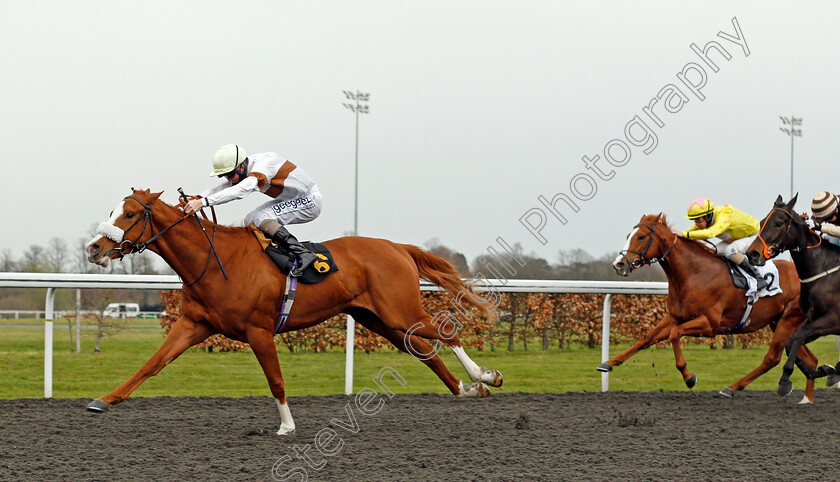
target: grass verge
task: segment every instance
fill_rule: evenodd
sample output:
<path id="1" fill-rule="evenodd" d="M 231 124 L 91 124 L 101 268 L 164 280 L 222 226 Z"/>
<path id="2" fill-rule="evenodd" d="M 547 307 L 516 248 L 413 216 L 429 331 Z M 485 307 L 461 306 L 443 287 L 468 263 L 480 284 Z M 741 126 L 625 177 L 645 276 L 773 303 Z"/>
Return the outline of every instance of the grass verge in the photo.
<path id="1" fill-rule="evenodd" d="M 94 330 L 82 330 L 82 353 L 72 353 L 68 329 L 58 321 L 54 336 L 54 398 L 96 397 L 109 392 L 137 371 L 163 341 L 162 331 L 151 326 L 124 330 L 102 341 L 102 354 L 93 354 Z M 191 348 L 156 376 L 146 381 L 133 396 L 228 396 L 269 395 L 266 381 L 253 353 L 207 353 Z M 500 370 L 506 376 L 502 391 L 542 392 L 601 391 L 601 375 L 594 369 L 600 362 L 600 350 L 576 346 L 564 351 L 481 352 L 468 348 L 468 352 L 478 364 Z M 43 329 L 34 328 L 0 328 L 0 398 L 37 398 L 43 396 Z M 289 396 L 334 394 L 343 392 L 345 354 L 341 352 L 290 354 L 281 347 L 280 360 Z M 717 390 L 734 382 L 758 366 L 767 351 L 765 347 L 726 350 L 691 344 L 683 348 L 688 367 L 699 378 L 695 390 Z M 687 390 L 675 367 L 672 349 L 668 348 L 647 349 L 610 373 L 610 389 L 630 391 Z M 432 392 L 443 393 L 449 392 L 432 371 L 409 355 L 389 350 L 368 354 L 356 351 L 354 389 L 373 385 L 372 380 L 383 367 L 392 366 L 407 380 L 406 386 L 395 391 L 406 393 Z M 809 345 L 822 363 L 836 364 L 838 357 L 834 337 L 826 337 Z M 774 390 L 781 374 L 778 366 L 749 386 L 748 390 Z M 468 378 L 451 351 L 444 350 L 443 359 L 456 377 Z M 793 379 L 795 389 L 803 390 L 805 377 L 796 370 Z M 611 346 L 611 354 L 619 353 L 627 345 Z"/>

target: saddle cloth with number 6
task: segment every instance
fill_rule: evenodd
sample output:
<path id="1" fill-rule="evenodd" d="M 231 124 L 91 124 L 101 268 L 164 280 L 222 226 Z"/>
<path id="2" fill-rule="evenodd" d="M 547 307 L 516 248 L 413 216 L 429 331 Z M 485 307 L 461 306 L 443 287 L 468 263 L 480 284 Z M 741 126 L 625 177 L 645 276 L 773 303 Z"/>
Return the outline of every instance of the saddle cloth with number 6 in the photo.
<path id="1" fill-rule="evenodd" d="M 305 284 L 313 284 L 317 283 L 338 270 L 329 249 L 322 244 L 309 242 L 300 243 L 316 255 L 319 259 L 309 266 L 298 279 L 299 282 Z M 275 263 L 284 275 L 288 275 L 292 268 L 292 259 L 289 253 L 281 249 L 269 239 L 258 229 L 251 230 L 262 246 L 265 252 Z"/>

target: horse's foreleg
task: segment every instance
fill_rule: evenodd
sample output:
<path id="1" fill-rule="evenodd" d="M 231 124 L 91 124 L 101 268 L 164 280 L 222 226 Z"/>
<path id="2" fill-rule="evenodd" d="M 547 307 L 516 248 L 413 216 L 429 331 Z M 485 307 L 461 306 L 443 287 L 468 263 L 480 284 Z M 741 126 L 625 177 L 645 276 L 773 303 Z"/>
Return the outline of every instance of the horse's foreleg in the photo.
<path id="1" fill-rule="evenodd" d="M 87 407 L 89 411 L 103 412 L 110 406 L 124 401 L 132 392 L 148 378 L 155 375 L 188 348 L 203 341 L 215 332 L 207 325 L 181 317 L 172 326 L 162 345 L 142 367 L 130 378 L 110 393 L 91 402 Z"/>
<path id="2" fill-rule="evenodd" d="M 249 344 L 262 368 L 277 404 L 280 416 L 281 425 L 276 434 L 281 435 L 292 434 L 295 430 L 295 424 L 288 407 L 285 392 L 285 386 L 281 371 L 277 354 L 277 348 L 274 342 L 273 333 L 264 329 L 249 325 L 246 335 Z"/>
<path id="3" fill-rule="evenodd" d="M 811 351 L 807 346 L 802 346 L 800 349 L 798 358 L 810 369 L 815 370 L 817 366 L 818 360 L 816 356 Z M 813 403 L 814 399 L 815 379 L 808 377 L 806 380 L 806 386 L 805 393 L 802 400 L 798 403 L 803 404 L 808 404 Z"/>
<path id="4" fill-rule="evenodd" d="M 777 391 L 780 396 L 785 396 L 792 392 L 792 382 L 789 380 L 793 372 L 795 363 L 797 363 L 799 351 L 807 342 L 828 334 L 837 334 L 838 329 L 837 325 L 838 321 L 836 317 L 832 315 L 825 315 L 817 319 L 806 323 L 798 329 L 789 342 L 786 348 L 788 352 L 788 359 L 783 367 L 782 374 Z M 825 367 L 820 367 L 816 376 L 825 376 L 831 373 Z M 814 378 L 808 375 L 807 370 L 803 370 L 809 378 Z M 800 369 L 802 369 L 802 365 L 800 361 Z"/>
<path id="5" fill-rule="evenodd" d="M 676 367 L 680 372 L 688 388 L 693 388 L 696 383 L 696 376 L 688 371 L 686 363 L 680 347 L 680 338 L 683 336 L 706 336 L 711 337 L 716 334 L 710 323 L 709 319 L 704 314 L 685 323 L 675 326 L 671 331 L 669 337 L 675 356 Z"/>
<path id="6" fill-rule="evenodd" d="M 668 339 L 672 329 L 676 324 L 676 320 L 671 314 L 666 314 L 643 339 L 638 341 L 630 347 L 611 359 L 603 363 L 597 367 L 597 371 L 606 372 L 612 371 L 613 366 L 619 366 L 628 359 L 640 351 L 654 345 L 659 342 Z"/>

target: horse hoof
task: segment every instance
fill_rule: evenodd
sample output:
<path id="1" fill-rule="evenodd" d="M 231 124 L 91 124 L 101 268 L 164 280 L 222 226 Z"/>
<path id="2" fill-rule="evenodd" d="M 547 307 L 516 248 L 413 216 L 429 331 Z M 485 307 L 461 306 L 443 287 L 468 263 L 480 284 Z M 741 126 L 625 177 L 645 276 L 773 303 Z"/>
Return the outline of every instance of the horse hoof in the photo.
<path id="1" fill-rule="evenodd" d="M 792 392 L 792 383 L 789 381 L 782 381 L 784 382 L 780 382 L 778 387 L 777 392 L 779 396 L 784 397 L 788 395 Z"/>
<path id="2" fill-rule="evenodd" d="M 295 430 L 295 428 L 294 427 L 290 428 L 285 428 L 281 426 L 281 427 L 276 433 L 276 434 L 281 436 L 294 434 Z"/>
<path id="3" fill-rule="evenodd" d="M 828 387 L 832 387 L 840 383 L 840 375 L 836 374 L 832 374 L 827 376 L 826 385 Z"/>
<path id="4" fill-rule="evenodd" d="M 690 378 L 685 382 L 687 387 L 690 389 L 694 387 L 696 383 L 697 379 L 696 375 L 692 374 Z"/>
<path id="5" fill-rule="evenodd" d="M 723 396 L 727 398 L 733 398 L 735 394 L 733 390 L 730 389 L 732 388 L 726 387 L 725 388 L 719 391 L 718 393 Z"/>
<path id="6" fill-rule="evenodd" d="M 491 383 L 490 381 L 490 385 L 497 388 L 502 386 L 503 382 L 503 377 L 500 371 L 496 370 L 493 370 L 493 379 Z"/>
<path id="7" fill-rule="evenodd" d="M 95 399 L 89 403 L 86 408 L 88 411 L 96 413 L 104 413 L 109 409 L 109 405 L 103 401 Z"/>
<path id="8" fill-rule="evenodd" d="M 460 392 L 456 396 L 460 398 L 483 398 L 491 395 L 489 388 L 484 384 L 480 382 L 476 382 L 469 385 L 463 382 L 461 383 Z"/>
<path id="9" fill-rule="evenodd" d="M 610 372 L 613 370 L 613 366 L 607 363 L 602 363 L 596 367 L 596 370 L 600 372 Z"/>

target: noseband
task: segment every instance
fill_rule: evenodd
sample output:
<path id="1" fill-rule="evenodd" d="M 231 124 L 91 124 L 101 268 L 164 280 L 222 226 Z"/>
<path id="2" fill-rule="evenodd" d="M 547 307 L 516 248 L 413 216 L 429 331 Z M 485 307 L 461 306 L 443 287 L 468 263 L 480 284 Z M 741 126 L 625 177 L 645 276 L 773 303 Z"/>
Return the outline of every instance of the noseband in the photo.
<path id="1" fill-rule="evenodd" d="M 651 246 L 652 246 L 654 235 L 656 235 L 656 225 L 650 225 L 639 223 L 633 228 L 644 227 L 652 231 L 642 251 L 624 250 L 618 252 L 633 269 L 636 269 L 646 265 L 654 264 L 662 261 L 667 257 L 677 242 L 677 236 L 675 235 L 673 242 L 663 254 L 659 256 L 651 258 L 647 258 L 647 253 Z M 631 261 L 625 256 L 630 253 L 637 255 L 638 257 Z M 665 238 L 660 232 L 659 237 L 665 242 Z"/>
<path id="2" fill-rule="evenodd" d="M 762 236 L 763 232 L 767 225 L 767 219 L 762 226 L 757 237 L 762 242 L 763 248 L 763 252 L 762 253 L 765 259 L 772 259 L 786 249 L 781 246 L 782 241 L 789 236 L 791 227 L 793 226 L 794 216 L 790 213 L 780 208 L 775 208 L 770 212 L 779 211 L 788 217 L 788 222 L 785 228 L 783 235 L 778 237 L 774 244 L 769 245 Z M 806 247 L 805 249 L 810 249 L 815 248 L 820 245 L 822 241 L 822 237 L 811 229 L 809 225 L 808 229 L 817 236 L 819 242 L 815 245 Z M 797 247 L 788 248 L 791 252 L 798 252 L 803 248 Z M 801 217 L 805 218 L 804 213 Z M 795 235 L 792 239 L 796 239 Z"/>
<path id="3" fill-rule="evenodd" d="M 96 231 L 119 244 L 107 252 L 102 256 L 109 256 L 116 251 L 121 261 L 127 255 L 135 253 L 142 253 L 153 242 L 186 219 L 188 217 L 182 217 L 177 221 L 155 234 L 152 219 L 152 212 L 151 205 L 144 203 L 132 195 L 124 197 L 124 200 L 132 199 L 144 207 L 144 212 L 142 217 L 143 225 L 141 232 L 133 241 L 125 239 L 127 232 L 134 228 L 142 219 L 138 218 L 127 230 L 121 230 L 114 225 L 100 226 Z M 215 251 L 214 244 L 218 224 L 214 223 L 212 239 L 205 234 L 210 244 L 207 260 L 203 271 L 195 281 L 183 285 L 190 286 L 198 282 L 205 275 L 214 253 L 226 280 L 227 276 L 221 261 Z M 139 242 L 145 233 L 148 226 L 152 235 L 146 242 Z M 112 237 L 114 229 L 122 231 L 122 239 L 118 241 Z M 202 221 L 196 216 L 200 225 Z M 215 222 L 215 211 L 212 216 Z"/>

